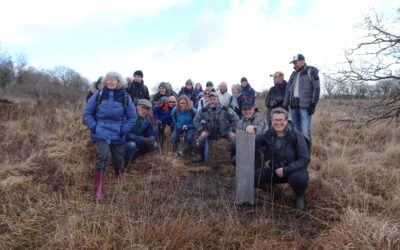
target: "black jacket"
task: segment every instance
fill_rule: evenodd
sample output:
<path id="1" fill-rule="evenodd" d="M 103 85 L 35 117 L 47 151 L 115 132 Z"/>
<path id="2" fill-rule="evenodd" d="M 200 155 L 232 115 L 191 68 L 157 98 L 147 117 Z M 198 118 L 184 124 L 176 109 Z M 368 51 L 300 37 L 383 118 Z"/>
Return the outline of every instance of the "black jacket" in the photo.
<path id="1" fill-rule="evenodd" d="M 282 107 L 285 96 L 287 84 L 288 83 L 284 80 L 282 83 L 278 84 L 276 84 L 272 87 L 270 89 L 266 98 L 265 102 L 265 106 L 269 108 L 271 108 Z M 275 106 L 271 105 L 272 101 L 276 101 L 277 103 Z"/>
<path id="2" fill-rule="evenodd" d="M 282 167 L 285 174 L 286 175 L 300 169 L 306 168 L 310 161 L 309 151 L 305 139 L 303 135 L 288 123 L 285 130 L 285 134 L 283 142 L 282 147 L 278 149 L 276 141 L 277 141 L 277 135 L 273 129 L 269 129 L 264 133 L 256 136 L 256 149 L 263 147 L 266 160 L 268 159 L 271 167 L 275 169 Z"/>
<path id="3" fill-rule="evenodd" d="M 145 99 L 150 100 L 150 97 L 149 92 L 147 86 L 145 86 L 143 80 L 141 83 L 137 83 L 134 81 L 132 81 L 129 85 L 127 89 L 127 91 L 133 101 L 135 106 L 136 106 L 139 100 L 141 99 Z"/>

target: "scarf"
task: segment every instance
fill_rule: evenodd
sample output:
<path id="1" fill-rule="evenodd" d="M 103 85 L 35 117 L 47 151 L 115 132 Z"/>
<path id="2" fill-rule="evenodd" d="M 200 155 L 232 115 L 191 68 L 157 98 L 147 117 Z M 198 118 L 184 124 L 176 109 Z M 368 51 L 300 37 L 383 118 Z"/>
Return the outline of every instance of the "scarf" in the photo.
<path id="1" fill-rule="evenodd" d="M 242 94 L 243 93 L 239 93 L 235 95 L 232 95 L 232 99 L 231 104 L 232 108 L 237 109 L 239 109 L 238 99 Z"/>

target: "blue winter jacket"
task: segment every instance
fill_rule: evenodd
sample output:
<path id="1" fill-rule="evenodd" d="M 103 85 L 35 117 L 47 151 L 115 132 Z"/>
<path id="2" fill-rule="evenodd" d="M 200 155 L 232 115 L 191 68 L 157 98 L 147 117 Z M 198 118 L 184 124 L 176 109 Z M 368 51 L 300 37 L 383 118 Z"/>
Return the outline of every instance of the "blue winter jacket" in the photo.
<path id="1" fill-rule="evenodd" d="M 242 95 L 245 99 L 248 102 L 252 104 L 256 103 L 255 102 L 255 92 L 253 88 L 251 87 L 249 83 L 248 83 L 245 88 L 244 86 L 242 89 Z"/>
<path id="2" fill-rule="evenodd" d="M 125 144 L 125 137 L 132 128 L 136 120 L 136 112 L 131 99 L 126 93 L 125 89 L 109 89 L 105 87 L 100 90 L 96 91 L 89 99 L 87 104 L 83 112 L 83 117 L 84 121 L 91 131 L 92 133 L 92 142 L 103 141 L 111 145 Z M 99 104 L 96 103 L 100 92 L 102 93 L 100 97 Z M 124 104 L 126 100 L 127 102 L 126 108 Z"/>
<path id="3" fill-rule="evenodd" d="M 167 111 L 163 108 L 165 107 L 155 106 L 153 108 L 153 113 L 154 117 L 156 120 L 161 121 L 162 124 L 166 124 L 169 125 L 174 122 L 173 121 L 171 115 L 173 107 L 169 107 L 168 105 L 168 111 Z M 166 103 L 165 105 L 167 105 Z"/>
<path id="4" fill-rule="evenodd" d="M 143 138 L 147 138 L 155 140 L 155 133 L 151 122 L 149 118 L 147 117 L 141 118 L 143 117 L 138 117 L 133 127 L 127 136 L 127 141 L 133 141 L 137 144 L 139 144 L 143 142 Z"/>
<path id="5" fill-rule="evenodd" d="M 187 125 L 189 129 L 190 128 L 195 128 L 194 123 L 193 125 L 193 120 L 198 111 L 194 108 L 193 107 L 192 111 L 187 111 L 181 110 L 177 112 L 176 111 L 176 107 L 174 107 L 171 114 L 173 121 L 175 124 L 176 128 L 181 129 L 182 129 L 184 125 Z"/>

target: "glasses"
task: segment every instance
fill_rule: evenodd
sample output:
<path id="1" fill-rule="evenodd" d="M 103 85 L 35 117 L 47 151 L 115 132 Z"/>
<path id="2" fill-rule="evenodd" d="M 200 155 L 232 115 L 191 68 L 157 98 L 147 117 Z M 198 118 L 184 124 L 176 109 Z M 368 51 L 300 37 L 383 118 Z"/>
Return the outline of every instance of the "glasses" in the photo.
<path id="1" fill-rule="evenodd" d="M 169 101 L 169 103 L 172 103 L 173 104 L 177 102 L 173 101 Z"/>
<path id="2" fill-rule="evenodd" d="M 272 122 L 281 122 L 285 121 L 285 119 L 272 119 Z"/>
<path id="3" fill-rule="evenodd" d="M 209 95 L 209 93 L 205 93 L 205 95 Z"/>

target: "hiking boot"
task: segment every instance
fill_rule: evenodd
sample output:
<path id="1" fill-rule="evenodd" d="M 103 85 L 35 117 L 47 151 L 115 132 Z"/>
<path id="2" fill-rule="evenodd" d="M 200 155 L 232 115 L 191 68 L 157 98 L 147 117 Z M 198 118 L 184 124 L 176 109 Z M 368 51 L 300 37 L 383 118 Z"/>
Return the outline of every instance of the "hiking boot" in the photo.
<path id="1" fill-rule="evenodd" d="M 303 211 L 305 210 L 305 204 L 304 195 L 304 191 L 299 192 L 298 190 L 296 193 L 295 191 L 295 205 L 296 209 Z"/>
<path id="2" fill-rule="evenodd" d="M 98 199 L 102 199 L 105 197 L 105 193 L 102 190 L 102 185 L 105 177 L 105 173 L 103 172 L 94 172 L 93 177 L 93 187 L 94 185 L 93 193 L 94 197 Z"/>

